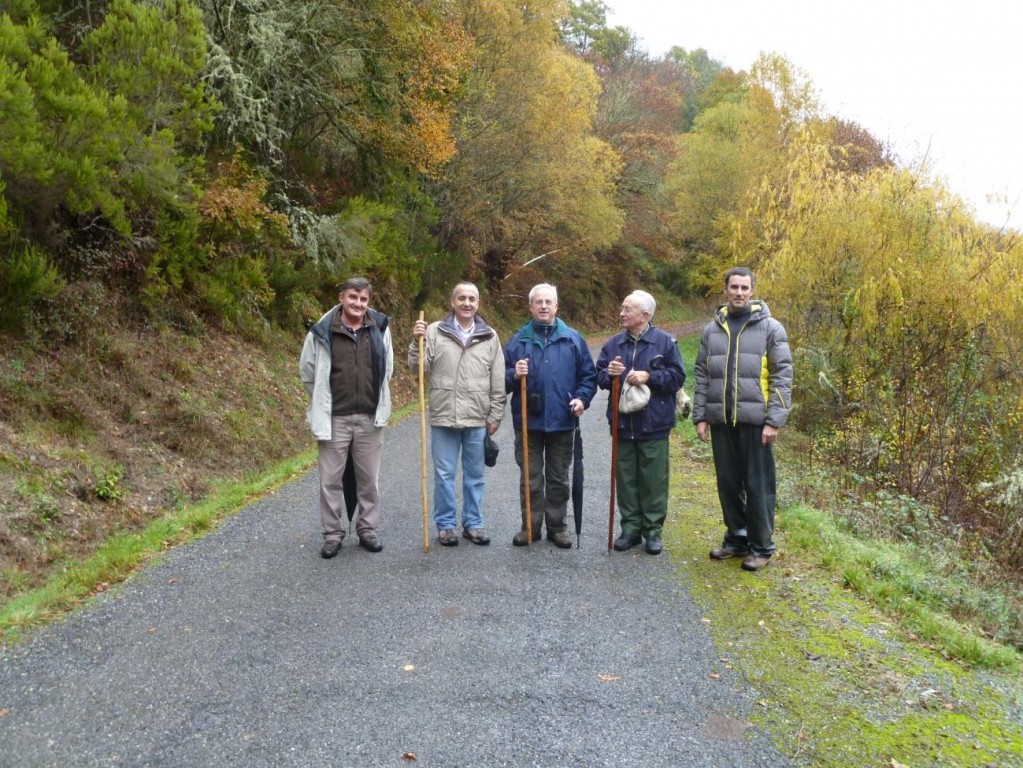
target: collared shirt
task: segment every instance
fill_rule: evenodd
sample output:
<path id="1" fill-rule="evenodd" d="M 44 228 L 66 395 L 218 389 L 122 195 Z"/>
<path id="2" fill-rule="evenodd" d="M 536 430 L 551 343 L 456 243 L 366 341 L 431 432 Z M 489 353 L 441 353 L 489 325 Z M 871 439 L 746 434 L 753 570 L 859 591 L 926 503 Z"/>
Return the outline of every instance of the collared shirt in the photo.
<path id="1" fill-rule="evenodd" d="M 643 337 L 651 327 L 649 321 L 639 334 L 635 334 L 631 331 L 627 331 L 628 335 L 632 340 L 637 341 Z"/>
<path id="2" fill-rule="evenodd" d="M 475 321 L 466 329 L 463 328 L 456 318 L 453 324 L 458 335 L 458 339 L 463 347 L 466 347 L 475 330 Z"/>

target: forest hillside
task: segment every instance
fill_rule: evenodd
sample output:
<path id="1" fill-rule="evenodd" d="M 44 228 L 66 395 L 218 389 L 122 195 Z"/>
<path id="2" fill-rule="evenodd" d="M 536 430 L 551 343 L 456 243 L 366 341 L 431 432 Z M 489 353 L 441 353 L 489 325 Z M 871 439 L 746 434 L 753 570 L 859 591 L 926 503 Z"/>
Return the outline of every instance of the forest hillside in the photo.
<path id="1" fill-rule="evenodd" d="M 331 305 L 344 278 L 364 274 L 375 286 L 374 303 L 404 328 L 421 309 L 438 318 L 454 281 L 470 278 L 482 288 L 484 314 L 506 333 L 522 315 L 527 288 L 541 279 L 559 286 L 562 314 L 584 330 L 611 329 L 619 298 L 638 285 L 650 289 L 668 307 L 714 299 L 725 267 L 743 263 L 757 271 L 757 292 L 786 325 L 796 357 L 795 426 L 807 468 L 830 484 L 817 501 L 852 531 L 928 547 L 953 547 L 974 583 L 1016 595 L 1023 563 L 1023 284 L 1020 234 L 987 226 L 913 158 L 899 158 L 861 126 L 823 114 L 809 75 L 765 53 L 748 71 L 733 72 L 698 49 L 651 58 L 624 27 L 608 27 L 603 3 L 548 0 L 6 0 L 0 17 L 0 602 L 32 589 L 116 532 L 140 527 L 165 511 L 202 498 L 215 483 L 244 477 L 309 447 L 295 360 L 305 325 Z M 1003 622 L 982 628 L 993 639 L 1023 648 L 1023 619 L 1012 597 Z M 408 397 L 412 384 L 402 372 L 396 387 Z"/>

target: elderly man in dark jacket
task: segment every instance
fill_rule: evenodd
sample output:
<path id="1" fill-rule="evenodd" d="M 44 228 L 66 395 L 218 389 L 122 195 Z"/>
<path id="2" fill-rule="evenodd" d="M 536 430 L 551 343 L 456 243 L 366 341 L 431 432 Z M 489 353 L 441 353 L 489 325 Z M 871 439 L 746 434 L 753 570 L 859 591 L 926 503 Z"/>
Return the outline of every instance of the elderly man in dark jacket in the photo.
<path id="1" fill-rule="evenodd" d="M 610 339 L 602 348 L 596 364 L 598 387 L 610 390 L 614 377 L 624 375 L 624 385 L 648 388 L 649 400 L 645 406 L 630 413 L 620 413 L 618 423 L 619 448 L 616 469 L 617 500 L 621 522 L 621 533 L 614 543 L 614 550 L 626 551 L 646 539 L 645 552 L 655 556 L 662 551 L 662 529 L 667 513 L 669 470 L 668 438 L 676 422 L 676 394 L 684 385 L 686 372 L 674 338 L 651 323 L 656 306 L 653 296 L 644 291 L 634 291 L 625 298 L 621 306 L 619 316 L 623 331 Z M 611 421 L 612 405 L 609 400 L 607 412 Z"/>
<path id="2" fill-rule="evenodd" d="M 556 287 L 540 283 L 531 289 L 528 300 L 532 317 L 509 341 L 504 351 L 506 390 L 511 393 L 516 462 L 523 467 L 522 429 L 528 429 L 528 445 L 531 527 L 533 542 L 540 539 L 542 524 L 546 524 L 548 538 L 557 548 L 570 549 L 572 541 L 566 525 L 567 506 L 570 495 L 569 470 L 572 461 L 574 432 L 578 419 L 589 405 L 596 392 L 596 374 L 593 361 L 585 341 L 579 333 L 556 317 L 558 304 Z M 519 492 L 522 511 L 522 529 L 512 538 L 515 546 L 528 546 L 525 510 L 525 490 Z M 527 381 L 527 424 L 522 423 L 520 381 Z"/>
<path id="3" fill-rule="evenodd" d="M 712 442 L 718 490 L 726 531 L 722 545 L 709 554 L 716 561 L 743 556 L 742 568 L 754 572 L 766 566 L 775 551 L 773 537 L 776 490 L 776 475 L 772 446 L 791 409 L 792 359 L 785 328 L 772 317 L 765 302 L 752 299 L 754 275 L 747 267 L 735 267 L 725 275 L 725 303 L 718 308 L 712 321 L 704 329 L 695 364 L 696 386 L 693 401 L 693 418 L 699 439 Z"/>

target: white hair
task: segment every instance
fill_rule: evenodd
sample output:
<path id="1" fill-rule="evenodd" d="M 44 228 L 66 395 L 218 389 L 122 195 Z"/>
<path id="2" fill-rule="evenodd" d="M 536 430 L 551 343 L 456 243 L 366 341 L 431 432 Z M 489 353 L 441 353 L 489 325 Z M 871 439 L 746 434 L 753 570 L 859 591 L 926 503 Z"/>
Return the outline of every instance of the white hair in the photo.
<path id="1" fill-rule="evenodd" d="M 533 287 L 528 294 L 528 299 L 529 303 L 532 303 L 535 294 L 542 290 L 548 291 L 552 294 L 554 302 L 558 302 L 557 290 L 555 286 L 546 283 L 542 283 Z"/>
<path id="2" fill-rule="evenodd" d="M 640 290 L 635 290 L 625 298 L 634 300 L 639 306 L 642 311 L 649 313 L 650 319 L 652 319 L 656 308 L 656 302 L 653 296 L 648 292 Z"/>

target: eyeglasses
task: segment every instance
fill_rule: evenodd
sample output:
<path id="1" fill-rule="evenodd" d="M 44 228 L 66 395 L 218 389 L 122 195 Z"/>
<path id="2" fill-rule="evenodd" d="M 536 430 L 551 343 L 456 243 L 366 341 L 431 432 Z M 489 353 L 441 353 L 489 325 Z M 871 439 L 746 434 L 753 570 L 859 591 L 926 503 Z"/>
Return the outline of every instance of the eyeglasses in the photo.
<path id="1" fill-rule="evenodd" d="M 640 314 L 643 310 L 639 308 L 626 305 L 622 305 L 620 308 L 621 313 L 630 314 L 640 312 Z"/>

